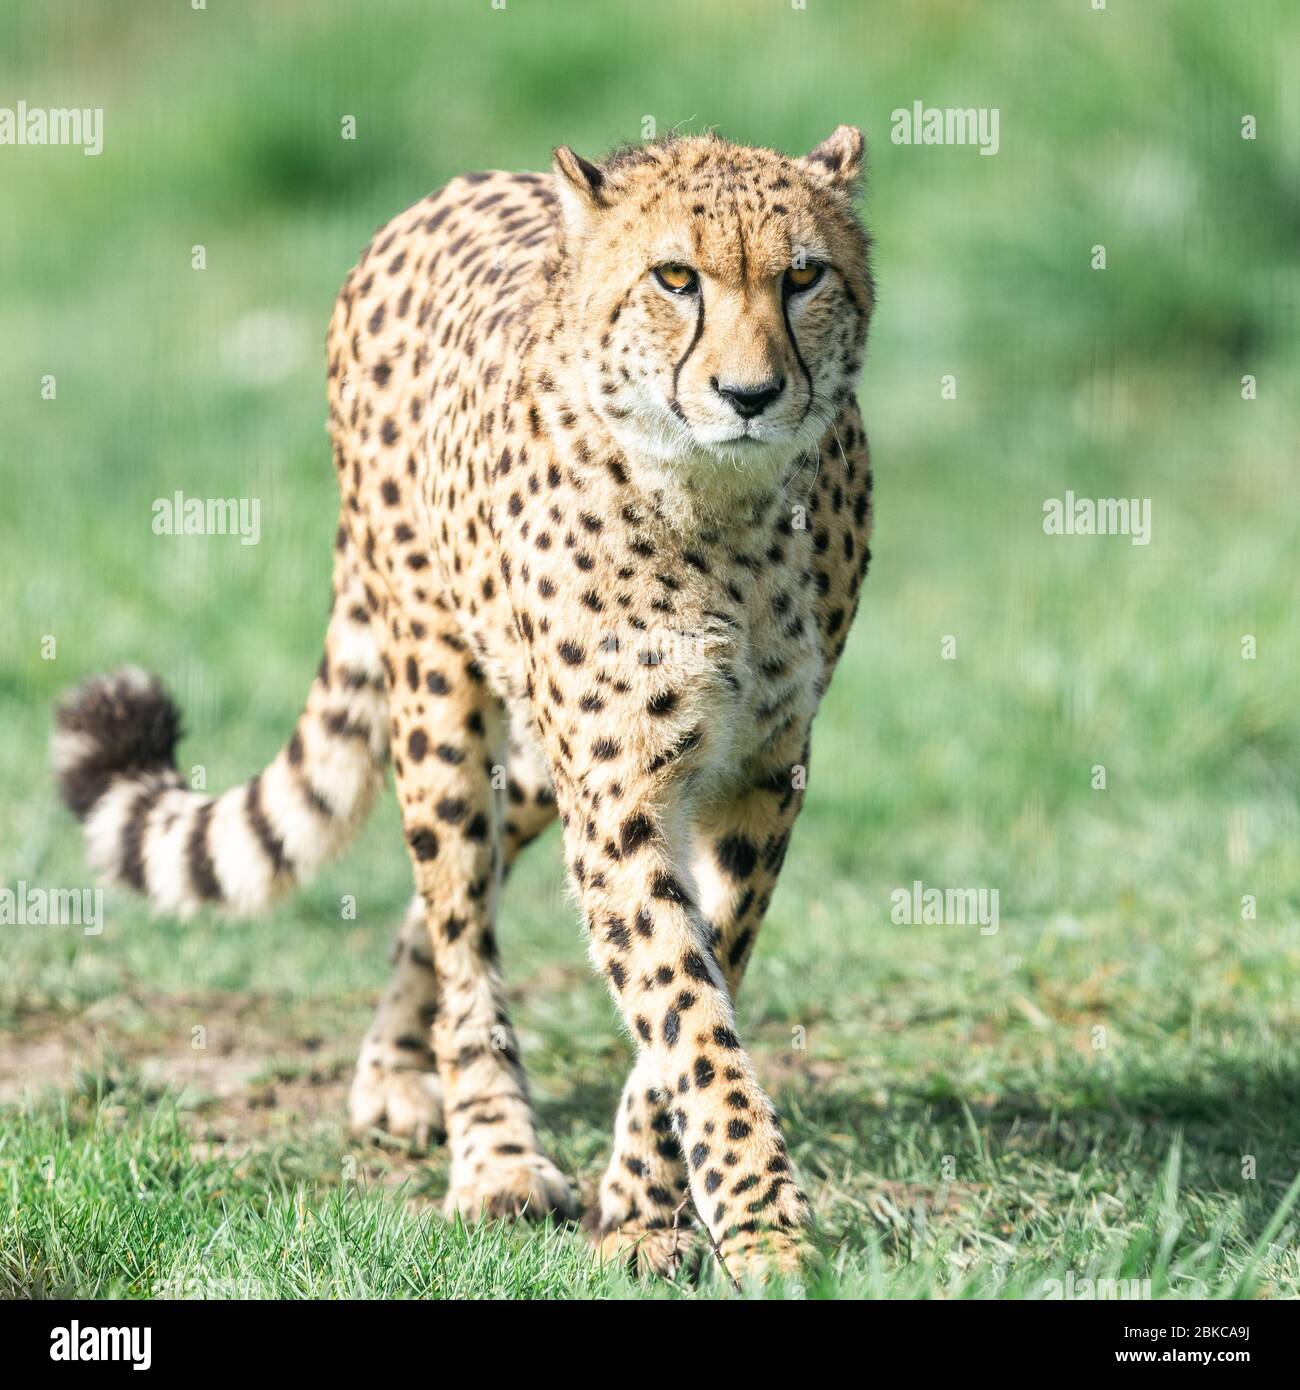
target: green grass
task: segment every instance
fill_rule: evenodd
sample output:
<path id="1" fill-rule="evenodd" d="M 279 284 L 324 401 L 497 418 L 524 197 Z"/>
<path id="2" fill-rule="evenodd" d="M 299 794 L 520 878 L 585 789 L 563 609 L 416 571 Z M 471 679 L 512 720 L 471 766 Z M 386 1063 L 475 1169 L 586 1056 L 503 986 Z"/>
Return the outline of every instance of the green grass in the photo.
<path id="1" fill-rule="evenodd" d="M 868 200 L 882 294 L 862 396 L 877 465 L 878 538 L 863 610 L 815 733 L 810 796 L 739 1005 L 743 1029 L 782 1112 L 820 1227 L 809 1297 L 1043 1297 L 1050 1279 L 1140 1278 L 1156 1297 L 1300 1295 L 1294 1180 L 1300 1168 L 1300 650 L 1296 645 L 1297 187 L 1296 14 L 1287 4 L 1045 5 L 656 4 L 593 23 L 580 5 L 460 5 L 133 6 L 127 19 L 87 0 L 54 0 L 0 14 L 0 89 L 35 103 L 104 106 L 105 154 L 0 149 L 0 423 L 0 887 L 86 885 L 78 834 L 54 801 L 44 764 L 50 701 L 83 675 L 130 660 L 165 674 L 188 715 L 182 765 L 202 763 L 214 788 L 248 776 L 283 740 L 319 654 L 334 516 L 320 347 L 333 293 L 372 228 L 462 167 L 538 167 L 561 140 L 589 154 L 641 131 L 643 116 L 797 149 L 854 120 L 874 137 Z M 446 1159 L 348 1140 L 342 1098 L 411 880 L 389 801 L 348 856 L 266 923 L 155 920 L 125 896 L 109 895 L 106 931 L 0 926 L 0 1294 L 699 1298 L 725 1292 L 717 1278 L 642 1287 L 595 1265 L 576 1229 L 453 1229 L 437 1215 Z M 629 1048 L 586 961 L 553 833 L 529 852 L 510 884 L 500 936 L 547 1144 L 588 1190 L 600 1173 Z M 888 113 L 913 102 L 1000 106 L 1002 152 L 891 146 Z M 262 544 L 152 535 L 150 502 L 175 492 L 262 498 Z M 1152 499 L 1152 543 L 1044 536 L 1042 504 L 1065 492 Z M 890 894 L 912 883 L 998 888 L 1001 930 L 894 925 Z M 252 313 L 274 314 L 278 343 L 261 378 L 231 364 Z M 337 138 L 343 113 L 358 116 L 358 142 Z M 1259 140 L 1239 140 L 1242 113 L 1258 117 Z"/>

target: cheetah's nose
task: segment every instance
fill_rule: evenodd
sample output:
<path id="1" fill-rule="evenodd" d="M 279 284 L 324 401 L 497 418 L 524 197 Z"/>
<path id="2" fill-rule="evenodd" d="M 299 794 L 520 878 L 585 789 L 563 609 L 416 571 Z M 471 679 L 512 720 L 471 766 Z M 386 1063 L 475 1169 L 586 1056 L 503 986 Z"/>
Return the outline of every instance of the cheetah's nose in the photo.
<path id="1" fill-rule="evenodd" d="M 715 376 L 711 381 L 713 388 L 728 401 L 741 417 L 747 419 L 757 416 L 783 392 L 785 382 L 782 376 L 756 386 L 744 386 L 722 385 Z"/>

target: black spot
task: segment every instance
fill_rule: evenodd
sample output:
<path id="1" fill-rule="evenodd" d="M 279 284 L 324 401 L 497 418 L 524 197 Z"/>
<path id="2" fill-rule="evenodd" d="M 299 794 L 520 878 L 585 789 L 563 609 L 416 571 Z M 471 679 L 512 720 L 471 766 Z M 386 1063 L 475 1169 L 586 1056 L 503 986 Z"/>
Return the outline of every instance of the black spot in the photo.
<path id="1" fill-rule="evenodd" d="M 623 854 L 633 854 L 653 836 L 654 826 L 650 819 L 642 814 L 635 814 L 624 821 L 620 831 L 620 847 Z"/>
<path id="2" fill-rule="evenodd" d="M 408 841 L 417 860 L 425 862 L 434 858 L 438 851 L 438 841 L 434 832 L 427 828 L 421 828 L 409 833 Z"/>
<path id="3" fill-rule="evenodd" d="M 757 864 L 758 852 L 752 841 L 741 835 L 732 835 L 719 840 L 715 845 L 715 849 L 719 865 L 732 879 L 743 880 L 752 874 Z"/>
<path id="4" fill-rule="evenodd" d="M 606 933 L 606 940 L 616 948 L 626 950 L 630 942 L 629 932 L 620 918 L 611 917 Z"/>
<path id="5" fill-rule="evenodd" d="M 646 708 L 650 715 L 658 717 L 668 714 L 676 708 L 678 701 L 678 692 L 671 690 L 667 690 L 656 695 L 649 701 Z"/>
<path id="6" fill-rule="evenodd" d="M 653 897 L 682 904 L 688 903 L 689 899 L 684 889 L 676 878 L 672 874 L 662 872 L 655 875 L 651 885 L 651 893 Z"/>
<path id="7" fill-rule="evenodd" d="M 705 960 L 698 951 L 690 950 L 682 962 L 684 972 L 688 977 L 697 981 L 707 983 L 712 981 Z"/>

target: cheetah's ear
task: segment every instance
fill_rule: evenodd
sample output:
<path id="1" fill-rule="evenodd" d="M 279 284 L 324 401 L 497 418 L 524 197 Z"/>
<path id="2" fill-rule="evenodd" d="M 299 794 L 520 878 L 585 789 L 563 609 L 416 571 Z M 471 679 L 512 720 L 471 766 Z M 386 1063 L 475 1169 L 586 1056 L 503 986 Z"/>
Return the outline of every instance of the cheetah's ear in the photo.
<path id="1" fill-rule="evenodd" d="M 601 170 L 566 146 L 560 146 L 553 151 L 552 169 L 560 202 L 566 230 L 570 237 L 577 238 L 586 233 L 597 210 L 605 205 L 603 193 L 606 181 Z"/>
<path id="2" fill-rule="evenodd" d="M 833 133 L 797 162 L 814 175 L 846 191 L 855 191 L 862 178 L 865 162 L 865 138 L 857 127 L 840 124 Z"/>

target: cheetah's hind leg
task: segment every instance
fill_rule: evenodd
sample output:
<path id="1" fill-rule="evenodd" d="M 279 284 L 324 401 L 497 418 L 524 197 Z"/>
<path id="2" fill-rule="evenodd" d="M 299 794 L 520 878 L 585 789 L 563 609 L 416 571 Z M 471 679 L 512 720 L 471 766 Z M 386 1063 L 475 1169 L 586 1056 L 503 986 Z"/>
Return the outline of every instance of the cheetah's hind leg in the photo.
<path id="1" fill-rule="evenodd" d="M 408 909 L 393 950 L 393 972 L 362 1046 L 349 1097 L 349 1116 L 353 1133 L 361 1136 L 377 1128 L 394 1137 L 409 1138 L 419 1150 L 445 1139 L 441 1084 L 431 1043 L 431 1028 L 437 1004 L 436 977 L 425 924 L 423 902 L 417 894 Z"/>

